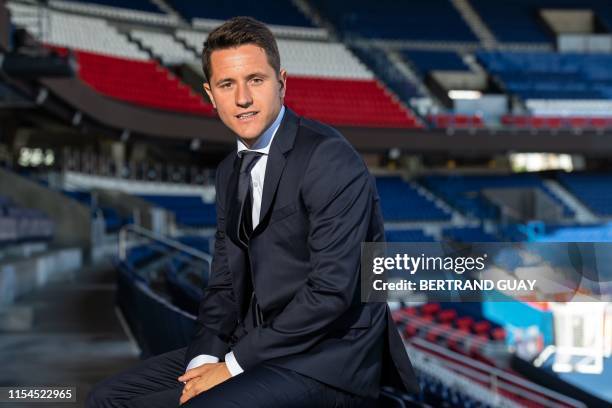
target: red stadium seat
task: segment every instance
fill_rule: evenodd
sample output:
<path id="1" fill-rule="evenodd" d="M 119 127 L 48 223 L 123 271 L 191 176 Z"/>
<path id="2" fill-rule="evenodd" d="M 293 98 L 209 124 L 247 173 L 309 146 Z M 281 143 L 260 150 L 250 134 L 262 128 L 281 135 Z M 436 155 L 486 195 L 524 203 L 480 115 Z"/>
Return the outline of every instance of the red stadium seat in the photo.
<path id="1" fill-rule="evenodd" d="M 491 331 L 491 336 L 493 340 L 498 341 L 504 341 L 506 337 L 506 333 L 505 329 L 501 327 L 497 327 Z"/>
<path id="2" fill-rule="evenodd" d="M 451 309 L 447 309 L 440 311 L 438 314 L 438 320 L 441 324 L 448 325 L 452 325 L 453 321 L 455 320 L 457 316 L 457 312 L 455 310 Z"/>
<path id="3" fill-rule="evenodd" d="M 470 128 L 480 128 L 484 125 L 481 117 L 477 115 L 451 114 L 438 114 L 436 115 L 429 115 L 428 119 L 435 127 L 440 128 L 459 128 L 463 129 Z"/>
<path id="4" fill-rule="evenodd" d="M 347 126 L 418 128 L 423 127 L 414 115 L 391 97 L 375 80 L 357 80 L 304 77 L 289 77 L 287 87 L 286 104 L 300 114 L 315 119 L 334 125 Z"/>
<path id="5" fill-rule="evenodd" d="M 455 322 L 456 327 L 461 330 L 466 329 L 468 332 L 470 328 L 474 321 L 473 318 L 472 318 L 468 316 L 464 316 L 466 317 L 461 317 L 456 319 Z"/>
<path id="6" fill-rule="evenodd" d="M 424 316 L 432 316 L 438 313 L 441 309 L 441 307 L 439 303 L 428 303 L 421 306 L 421 311 Z"/>
<path id="7" fill-rule="evenodd" d="M 472 329 L 474 333 L 478 335 L 480 334 L 484 334 L 488 336 L 488 333 L 491 328 L 491 323 L 487 321 L 478 321 L 480 322 L 476 322 L 472 325 Z"/>
<path id="8" fill-rule="evenodd" d="M 199 115 L 212 116 L 216 115 L 212 105 L 204 101 L 203 97 L 197 94 L 166 69 L 153 61 L 141 61 L 102 55 L 83 51 L 76 51 L 79 67 L 79 74 L 81 78 L 99 92 L 113 98 L 148 107 Z"/>

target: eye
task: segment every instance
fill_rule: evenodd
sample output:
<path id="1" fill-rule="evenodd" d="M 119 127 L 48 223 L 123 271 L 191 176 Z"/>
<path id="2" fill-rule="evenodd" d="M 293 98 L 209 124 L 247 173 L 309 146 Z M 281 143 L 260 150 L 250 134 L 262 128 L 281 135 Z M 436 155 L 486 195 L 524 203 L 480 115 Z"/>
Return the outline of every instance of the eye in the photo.
<path id="1" fill-rule="evenodd" d="M 225 82 L 227 83 L 222 83 L 220 86 L 220 88 L 225 89 L 227 89 L 231 87 L 231 83 L 229 82 Z"/>
<path id="2" fill-rule="evenodd" d="M 262 83 L 263 83 L 263 79 L 261 78 L 253 78 L 251 81 L 253 84 L 258 85 Z"/>

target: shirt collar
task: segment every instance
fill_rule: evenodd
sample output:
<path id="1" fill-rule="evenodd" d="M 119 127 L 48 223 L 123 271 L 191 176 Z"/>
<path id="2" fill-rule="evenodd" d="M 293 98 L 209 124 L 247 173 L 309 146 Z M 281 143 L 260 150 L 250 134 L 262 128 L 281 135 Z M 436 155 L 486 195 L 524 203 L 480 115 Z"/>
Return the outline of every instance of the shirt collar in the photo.
<path id="1" fill-rule="evenodd" d="M 268 155 L 271 144 L 280 125 L 284 116 L 285 111 L 285 107 L 283 105 L 280 111 L 273 123 L 268 127 L 251 148 L 248 148 L 238 137 L 237 142 L 237 152 L 240 157 L 241 152 L 246 150 L 258 152 L 265 155 Z"/>

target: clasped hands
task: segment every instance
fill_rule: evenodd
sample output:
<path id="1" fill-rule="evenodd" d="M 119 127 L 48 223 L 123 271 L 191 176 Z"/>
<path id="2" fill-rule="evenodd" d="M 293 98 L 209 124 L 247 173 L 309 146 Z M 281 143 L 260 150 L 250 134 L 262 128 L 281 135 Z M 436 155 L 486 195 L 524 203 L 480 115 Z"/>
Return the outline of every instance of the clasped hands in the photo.
<path id="1" fill-rule="evenodd" d="M 231 378 L 231 375 L 224 361 L 218 363 L 212 363 L 204 364 L 189 370 L 179 377 L 178 380 L 185 383 L 180 400 L 180 404 L 183 404 L 195 396 L 214 387 L 215 386 Z"/>

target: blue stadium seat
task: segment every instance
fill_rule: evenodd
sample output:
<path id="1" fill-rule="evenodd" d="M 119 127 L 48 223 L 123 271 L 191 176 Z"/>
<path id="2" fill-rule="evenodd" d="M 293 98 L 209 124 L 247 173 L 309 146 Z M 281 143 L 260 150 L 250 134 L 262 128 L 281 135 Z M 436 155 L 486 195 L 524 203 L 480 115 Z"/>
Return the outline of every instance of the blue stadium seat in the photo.
<path id="1" fill-rule="evenodd" d="M 250 16 L 269 24 L 302 27 L 313 27 L 312 23 L 299 11 L 291 1 L 261 0 L 256 2 L 245 0 L 211 0 L 204 3 L 196 2 L 188 0 L 169 0 L 168 3 L 172 5 L 179 13 L 189 20 L 196 18 L 225 20 L 238 15 Z"/>
<path id="2" fill-rule="evenodd" d="M 381 0 L 374 2 L 368 0 L 336 1 L 315 0 L 311 1 L 321 13 L 335 24 L 336 28 L 348 36 L 363 38 L 423 40 L 437 41 L 474 42 L 478 40 L 459 14 L 449 1 L 439 0 L 404 2 L 389 0 Z"/>
<path id="3" fill-rule="evenodd" d="M 450 215 L 439 208 L 431 201 L 420 194 L 409 184 L 405 182 L 399 177 L 377 177 L 376 180 L 377 187 L 381 200 L 382 213 L 385 221 L 434 220 L 450 220 Z"/>
<path id="4" fill-rule="evenodd" d="M 568 189 L 583 203 L 593 211 L 596 215 L 607 217 L 612 216 L 612 191 L 609 186 L 612 186 L 612 174 L 599 173 L 569 173 L 567 174 L 560 174 L 558 177 L 559 181 Z"/>
<path id="5" fill-rule="evenodd" d="M 93 213 L 100 210 L 104 219 L 105 225 L 105 231 L 108 233 L 114 233 L 124 226 L 133 223 L 133 216 L 125 217 L 120 215 L 115 208 L 104 206 L 98 206 L 95 201 L 92 195 L 89 191 L 75 190 L 63 190 L 62 193 L 90 208 Z"/>
<path id="6" fill-rule="evenodd" d="M 481 51 L 476 54 L 478 59 L 490 73 L 496 76 L 504 85 L 507 92 L 515 94 L 525 99 L 612 99 L 612 72 L 607 67 L 612 66 L 612 54 L 588 54 L 541 52 L 503 52 Z"/>
<path id="7" fill-rule="evenodd" d="M 421 92 L 416 88 L 415 84 L 407 80 L 405 76 L 389 59 L 385 51 L 375 46 L 369 47 L 352 46 L 351 51 L 375 73 L 377 77 L 399 97 L 403 103 L 409 106 L 412 98 L 422 96 Z"/>
<path id="8" fill-rule="evenodd" d="M 453 227 L 451 228 L 447 228 L 443 230 L 443 236 L 448 239 L 455 241 L 468 243 L 471 242 L 496 242 L 500 240 L 493 234 L 488 233 L 484 231 L 481 227 Z"/>
<path id="9" fill-rule="evenodd" d="M 612 9 L 608 0 L 498 0 L 494 1 L 486 0 L 471 0 L 471 4 L 494 34 L 498 40 L 505 42 L 523 42 L 527 43 L 542 42 L 551 42 L 555 39 L 539 18 L 539 10 L 547 8 L 558 9 L 592 9 L 609 31 L 612 27 Z"/>
<path id="10" fill-rule="evenodd" d="M 427 235 L 420 229 L 403 229 L 401 230 L 387 230 L 385 233 L 387 242 L 433 242 L 435 241 L 431 236 Z"/>
<path id="11" fill-rule="evenodd" d="M 508 175 L 493 175 L 471 176 L 456 175 L 446 176 L 426 176 L 421 182 L 456 208 L 466 214 L 481 219 L 497 219 L 499 215 L 499 208 L 483 197 L 481 193 L 483 189 L 490 188 L 537 188 L 541 190 L 557 203 L 562 206 L 564 215 L 571 216 L 574 212 L 550 192 L 538 175 L 532 174 L 512 174 Z"/>
<path id="12" fill-rule="evenodd" d="M 180 225 L 191 227 L 214 227 L 216 224 L 216 212 L 215 205 L 211 203 L 203 203 L 201 196 L 181 196 L 173 195 L 169 196 L 163 195 L 141 195 L 140 197 L 146 200 L 170 211 L 174 212 L 176 218 L 176 222 Z"/>
<path id="13" fill-rule="evenodd" d="M 44 241 L 50 241 L 53 237 L 55 227 L 55 223 L 44 213 L 36 209 L 22 207 L 13 202 L 10 198 L 4 196 L 0 196 L 0 246 L 8 245 L 27 242 Z"/>
<path id="14" fill-rule="evenodd" d="M 436 70 L 449 71 L 470 71 L 469 67 L 464 62 L 462 58 L 456 52 L 448 51 L 413 50 L 412 50 L 403 50 L 401 53 L 402 57 L 412 62 L 417 69 L 424 77 L 428 72 Z"/>

